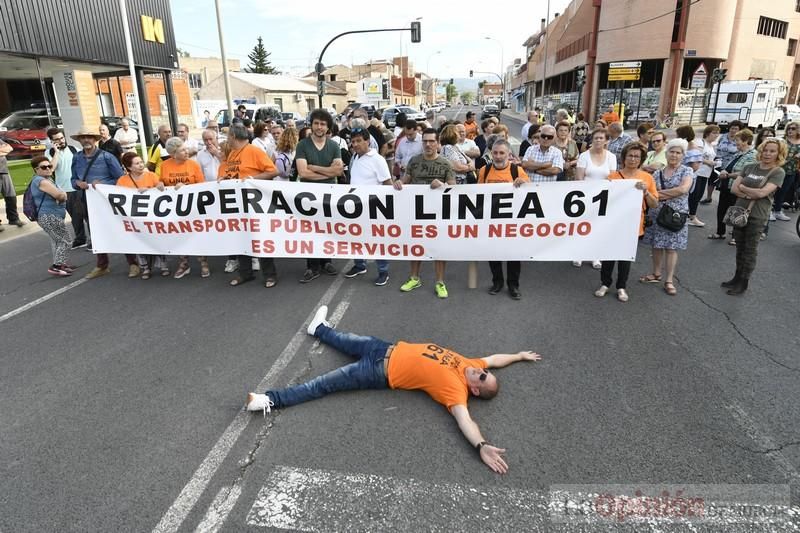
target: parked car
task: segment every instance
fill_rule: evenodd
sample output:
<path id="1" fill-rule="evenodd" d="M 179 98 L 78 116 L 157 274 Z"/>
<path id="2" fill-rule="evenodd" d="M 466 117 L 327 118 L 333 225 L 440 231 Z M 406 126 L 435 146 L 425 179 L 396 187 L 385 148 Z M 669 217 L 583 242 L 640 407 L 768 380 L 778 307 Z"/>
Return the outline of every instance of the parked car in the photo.
<path id="1" fill-rule="evenodd" d="M 134 120 L 130 118 L 126 117 L 114 116 L 101 116 L 100 118 L 102 123 L 107 125 L 109 129 L 110 135 L 113 137 L 115 133 L 121 126 L 121 119 L 126 118 L 129 122 L 129 127 L 135 130 L 138 130 L 138 123 Z"/>
<path id="2" fill-rule="evenodd" d="M 284 124 L 290 119 L 295 121 L 295 125 L 298 130 L 306 126 L 306 120 L 300 113 L 296 112 L 283 112 L 281 114 L 282 120 Z"/>
<path id="3" fill-rule="evenodd" d="M 342 114 L 347 117 L 353 110 L 362 108 L 366 110 L 368 115 L 368 119 L 372 119 L 375 113 L 376 109 L 374 105 L 362 103 L 355 102 L 350 104 L 343 110 Z"/>
<path id="4" fill-rule="evenodd" d="M 481 120 L 488 118 L 492 116 L 499 118 L 500 116 L 500 111 L 498 106 L 493 104 L 488 104 L 483 107 L 481 115 Z"/>
<path id="5" fill-rule="evenodd" d="M 49 142 L 45 131 L 51 126 L 45 109 L 30 109 L 28 110 L 12 112 L 0 121 L 0 138 L 12 147 L 13 151 L 8 155 L 8 159 L 21 158 L 29 158 L 42 153 L 48 148 Z M 51 115 L 54 125 L 62 128 L 61 118 L 55 115 Z"/>
<path id="6" fill-rule="evenodd" d="M 396 115 L 399 113 L 405 113 L 407 118 L 413 119 L 418 121 L 422 121 L 426 119 L 426 114 L 414 108 L 404 105 L 396 105 L 385 108 L 381 110 L 382 118 L 387 128 L 392 128 L 396 126 Z"/>

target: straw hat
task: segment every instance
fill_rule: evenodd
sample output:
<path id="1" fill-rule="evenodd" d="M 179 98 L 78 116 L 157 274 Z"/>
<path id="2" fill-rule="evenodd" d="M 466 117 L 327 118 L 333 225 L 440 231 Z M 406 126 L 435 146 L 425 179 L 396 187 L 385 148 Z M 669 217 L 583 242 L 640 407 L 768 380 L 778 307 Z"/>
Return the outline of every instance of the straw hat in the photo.
<path id="1" fill-rule="evenodd" d="M 70 136 L 70 138 L 74 140 L 79 141 L 79 137 L 85 137 L 90 136 L 100 140 L 101 136 L 97 130 L 98 129 L 93 129 L 83 124 L 79 129 L 77 133 Z"/>

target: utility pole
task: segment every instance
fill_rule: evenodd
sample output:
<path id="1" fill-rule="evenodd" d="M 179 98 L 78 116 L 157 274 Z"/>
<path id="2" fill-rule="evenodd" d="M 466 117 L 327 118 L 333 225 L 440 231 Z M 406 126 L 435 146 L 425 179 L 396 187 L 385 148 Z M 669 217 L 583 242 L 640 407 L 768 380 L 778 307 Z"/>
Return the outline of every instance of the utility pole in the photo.
<path id="1" fill-rule="evenodd" d="M 220 49 L 223 69 L 223 73 L 227 107 L 229 124 L 232 124 L 233 116 L 233 105 L 230 86 L 230 81 L 223 36 L 220 7 L 220 0 L 215 0 L 215 6 L 219 39 L 220 43 Z"/>

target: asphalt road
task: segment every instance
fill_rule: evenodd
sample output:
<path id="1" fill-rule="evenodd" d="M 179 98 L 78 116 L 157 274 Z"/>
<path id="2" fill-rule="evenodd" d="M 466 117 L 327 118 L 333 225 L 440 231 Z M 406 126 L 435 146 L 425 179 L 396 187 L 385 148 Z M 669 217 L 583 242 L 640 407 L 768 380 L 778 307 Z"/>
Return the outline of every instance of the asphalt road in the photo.
<path id="1" fill-rule="evenodd" d="M 189 531 L 466 531 L 796 531 L 800 459 L 800 354 L 797 274 L 800 246 L 793 222 L 773 223 L 769 239 L 761 243 L 757 272 L 745 297 L 728 297 L 718 286 L 733 273 L 734 248 L 706 238 L 706 229 L 691 228 L 689 249 L 679 258 L 677 297 L 634 280 L 649 271 L 649 249 L 642 248 L 632 269 L 628 304 L 592 296 L 600 275 L 586 264 L 581 270 L 564 263 L 529 263 L 522 266 L 522 301 L 488 294 L 488 265 L 480 264 L 479 290 L 466 289 L 466 264 L 448 264 L 449 300 L 435 298 L 432 265 L 423 265 L 423 288 L 406 295 L 397 290 L 409 271 L 405 262 L 392 262 L 389 286 L 372 286 L 373 273 L 351 280 L 323 276 L 307 286 L 297 283 L 304 266 L 300 260 L 278 260 L 280 283 L 269 291 L 254 283 L 230 289 L 219 258 L 212 262 L 212 278 L 127 280 L 123 257 L 113 257 L 112 275 L 78 284 L 52 297 L 77 279 L 52 279 L 46 274 L 50 244 L 41 232 L 0 244 L 0 530 L 4 532 L 87 531 Z M 279 385 L 317 375 L 348 361 L 344 355 L 316 345 L 301 331 L 320 302 L 329 304 L 341 328 L 393 340 L 436 341 L 470 357 L 532 348 L 544 356 L 540 363 L 522 363 L 497 371 L 502 387 L 496 400 L 471 402 L 471 413 L 491 443 L 507 448 L 509 474 L 497 476 L 483 466 L 445 410 L 420 393 L 381 391 L 345 393 L 267 415 L 241 413 L 246 393 L 264 383 Z M 718 490 L 764 485 L 791 486 L 791 510 L 770 498 L 759 508 L 780 515 L 775 523 L 668 524 L 657 520 L 562 523 L 551 522 L 550 491 L 562 484 L 580 485 L 572 493 L 596 493 L 609 484 L 702 485 L 701 493 L 711 502 Z M 92 254 L 79 249 L 71 257 L 85 275 L 92 263 Z M 700 206 L 700 218 L 711 221 L 714 206 Z M 48 294 L 51 298 L 15 313 Z"/>

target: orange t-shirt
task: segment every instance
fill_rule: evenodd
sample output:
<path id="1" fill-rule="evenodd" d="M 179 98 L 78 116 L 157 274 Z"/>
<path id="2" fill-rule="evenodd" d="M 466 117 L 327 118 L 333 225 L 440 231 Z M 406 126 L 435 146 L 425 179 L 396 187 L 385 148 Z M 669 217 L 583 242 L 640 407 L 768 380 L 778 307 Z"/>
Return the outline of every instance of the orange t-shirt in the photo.
<path id="1" fill-rule="evenodd" d="M 625 179 L 633 179 L 641 181 L 645 183 L 651 195 L 658 199 L 658 192 L 652 175 L 642 170 L 638 170 L 634 178 L 625 178 L 620 171 L 613 172 L 609 176 L 608 180 Z M 645 200 L 643 198 L 643 203 L 639 236 L 644 235 L 645 225 L 645 217 L 647 210 L 647 205 Z"/>
<path id="2" fill-rule="evenodd" d="M 249 144 L 238 150 L 232 150 L 224 162 L 221 163 L 218 170 L 218 177 L 225 179 L 243 179 L 266 172 L 273 172 L 277 170 L 274 164 L 264 151 L 252 145 Z"/>
<path id="3" fill-rule="evenodd" d="M 471 124 L 466 122 L 464 124 L 466 132 L 466 139 L 474 140 L 478 135 L 478 124 L 474 120 Z"/>
<path id="4" fill-rule="evenodd" d="M 116 185 L 118 186 L 137 189 L 149 188 L 153 188 L 157 186 L 160 180 L 157 174 L 147 170 L 145 170 L 142 176 L 138 178 L 134 181 L 130 175 L 131 174 L 125 174 L 117 181 Z"/>
<path id="5" fill-rule="evenodd" d="M 390 388 L 408 390 L 422 390 L 429 394 L 432 399 L 448 408 L 457 405 L 467 405 L 469 392 L 464 371 L 467 367 L 485 369 L 487 365 L 483 359 L 470 359 L 435 344 L 413 344 L 398 342 L 392 352 L 388 364 L 387 377 Z"/>
<path id="6" fill-rule="evenodd" d="M 478 170 L 478 183 L 482 184 L 503 183 L 513 183 L 514 179 L 511 170 L 511 165 L 514 163 L 509 163 L 503 170 L 494 167 L 494 165 L 489 165 Z M 518 178 L 522 178 L 526 181 L 529 181 L 527 174 L 521 167 L 518 167 Z M 488 176 L 486 176 L 487 169 L 489 167 Z"/>
<path id="7" fill-rule="evenodd" d="M 201 183 L 205 182 L 202 169 L 196 161 L 188 159 L 182 162 L 178 162 L 173 158 L 162 161 L 160 177 L 164 185 L 174 187 L 178 182 L 187 185 Z"/>
<path id="8" fill-rule="evenodd" d="M 614 122 L 619 122 L 620 118 L 617 112 L 615 111 L 613 112 L 607 112 L 602 115 L 602 120 L 608 125 Z"/>

